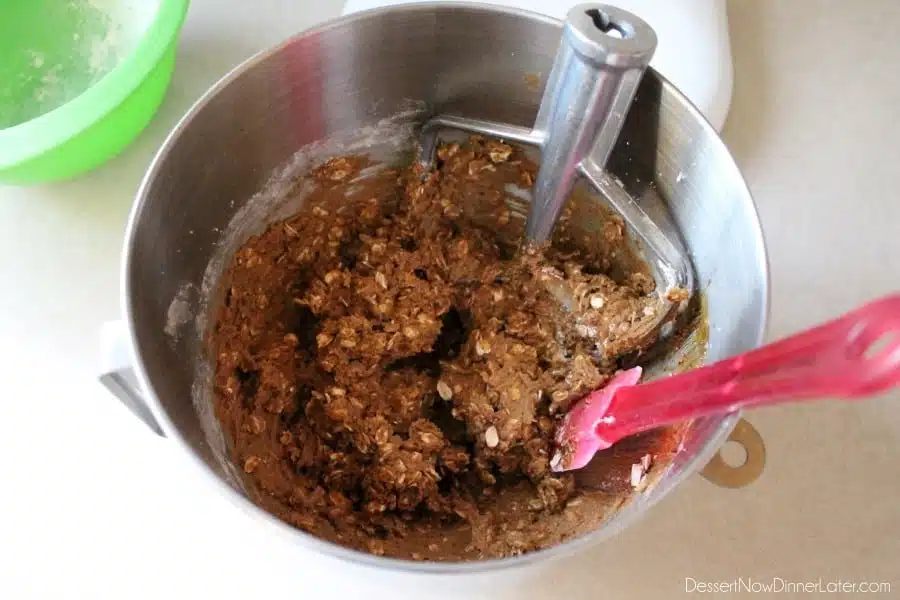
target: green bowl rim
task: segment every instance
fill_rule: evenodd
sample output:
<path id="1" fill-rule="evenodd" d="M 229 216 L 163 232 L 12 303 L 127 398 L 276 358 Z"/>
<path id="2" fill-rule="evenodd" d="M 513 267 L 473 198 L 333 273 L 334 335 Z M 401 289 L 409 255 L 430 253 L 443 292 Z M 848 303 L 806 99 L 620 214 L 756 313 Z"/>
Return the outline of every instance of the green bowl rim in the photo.
<path id="1" fill-rule="evenodd" d="M 70 140 L 100 120 L 124 101 L 143 81 L 162 58 L 183 25 L 190 0 L 161 0 L 154 20 L 143 34 L 136 48 L 97 82 L 70 101 L 35 118 L 6 129 L 0 129 L 0 171 L 11 168 L 36 157 Z"/>

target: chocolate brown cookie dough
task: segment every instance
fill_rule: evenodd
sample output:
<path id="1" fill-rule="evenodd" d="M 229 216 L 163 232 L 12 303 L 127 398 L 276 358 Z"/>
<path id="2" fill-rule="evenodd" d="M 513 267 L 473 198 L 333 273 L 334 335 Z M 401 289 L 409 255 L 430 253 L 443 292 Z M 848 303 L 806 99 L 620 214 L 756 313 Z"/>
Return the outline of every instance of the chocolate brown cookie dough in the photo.
<path id="1" fill-rule="evenodd" d="M 211 337 L 216 369 L 216 413 L 258 503 L 291 524 L 337 543 L 379 554 L 411 559 L 460 560 L 507 556 L 542 548 L 594 528 L 634 488 L 633 464 L 664 464 L 676 442 L 671 432 L 657 432 L 632 439 L 608 452 L 609 482 L 598 491 L 579 490 L 572 474 L 553 474 L 549 467 L 555 422 L 576 399 L 610 379 L 620 358 L 651 344 L 657 306 L 651 278 L 641 271 L 614 275 L 613 257 L 625 247 L 622 220 L 611 216 L 592 246 L 576 238 L 563 219 L 550 248 L 518 250 L 523 221 L 511 214 L 509 199 L 533 184 L 536 169 L 517 148 L 476 137 L 467 143 L 442 145 L 434 170 L 378 168 L 360 157 L 333 158 L 308 176 L 313 185 L 302 212 L 244 243 L 223 278 L 222 299 Z"/>

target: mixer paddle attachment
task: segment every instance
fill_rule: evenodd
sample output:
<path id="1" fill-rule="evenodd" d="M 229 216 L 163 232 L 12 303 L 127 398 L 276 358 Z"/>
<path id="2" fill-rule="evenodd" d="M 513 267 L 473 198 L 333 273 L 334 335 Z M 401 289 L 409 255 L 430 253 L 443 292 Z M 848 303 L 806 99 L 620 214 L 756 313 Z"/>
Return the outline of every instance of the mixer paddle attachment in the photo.
<path id="1" fill-rule="evenodd" d="M 426 166 L 433 162 L 440 131 L 454 130 L 483 135 L 539 148 L 541 152 L 540 168 L 531 195 L 531 203 L 525 231 L 526 242 L 540 244 L 548 240 L 578 177 L 583 177 L 624 220 L 643 247 L 643 257 L 657 281 L 657 292 L 663 309 L 658 311 L 660 327 L 686 306 L 686 300 L 694 291 L 693 265 L 679 243 L 669 238 L 612 175 L 603 170 L 618 138 L 639 84 L 658 44 L 655 32 L 646 22 L 627 12 L 611 6 L 590 3 L 577 5 L 568 12 L 561 41 L 542 98 L 534 126 L 530 129 L 501 123 L 440 114 L 425 123 L 420 137 L 421 159 Z M 565 290 L 554 290 L 567 303 Z M 688 293 L 672 294 L 676 288 Z"/>

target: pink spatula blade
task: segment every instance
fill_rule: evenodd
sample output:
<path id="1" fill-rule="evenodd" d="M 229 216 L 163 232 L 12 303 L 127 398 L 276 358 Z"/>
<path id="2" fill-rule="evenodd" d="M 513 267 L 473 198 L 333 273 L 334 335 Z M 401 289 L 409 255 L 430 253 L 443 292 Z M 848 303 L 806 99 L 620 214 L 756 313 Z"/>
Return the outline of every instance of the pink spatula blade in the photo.
<path id="1" fill-rule="evenodd" d="M 643 370 L 638 366 L 617 374 L 602 388 L 591 393 L 575 405 L 565 416 L 556 436 L 557 450 L 550 463 L 552 471 L 561 471 L 582 468 L 591 460 L 596 452 L 610 447 L 614 441 L 604 439 L 598 432 L 598 427 L 608 418 L 606 414 L 616 391 L 620 388 L 635 385 L 640 379 Z"/>

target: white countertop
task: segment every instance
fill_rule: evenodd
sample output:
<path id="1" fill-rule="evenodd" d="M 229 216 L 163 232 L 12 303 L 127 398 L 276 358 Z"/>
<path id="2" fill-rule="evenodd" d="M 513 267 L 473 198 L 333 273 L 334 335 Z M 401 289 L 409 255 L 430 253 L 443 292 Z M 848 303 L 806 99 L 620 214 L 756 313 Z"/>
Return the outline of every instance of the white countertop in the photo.
<path id="1" fill-rule="evenodd" d="M 211 83 L 247 56 L 339 11 L 316 2 L 194 0 L 184 29 L 173 86 L 155 122 L 124 154 L 96 172 L 73 182 L 30 188 L 0 187 L 0 352 L 4 394 L 0 406 L 0 456 L 4 461 L 0 516 L 0 598 L 173 598 L 360 597 L 366 588 L 360 572 L 310 555 L 289 554 L 278 544 L 263 546 L 264 534 L 232 506 L 197 483 L 166 440 L 154 436 L 93 380 L 98 325 L 118 316 L 118 256 L 131 199 L 148 162 L 168 130 Z M 900 194 L 896 191 L 900 49 L 895 33 L 900 25 L 900 3 L 889 0 L 856 3 L 829 1 L 742 0 L 729 2 L 735 71 L 734 99 L 725 136 L 755 193 L 772 259 L 772 336 L 780 336 L 833 316 L 875 296 L 900 289 L 900 269 L 890 264 L 900 253 Z M 761 581 L 888 581 L 900 595 L 900 395 L 895 393 L 865 403 L 835 403 L 767 409 L 749 416 L 765 438 L 769 460 L 761 479 L 745 489 L 726 491 L 695 477 L 614 541 L 563 565 L 549 567 L 518 587 L 490 584 L 465 594 L 467 598 L 670 598 L 685 592 L 685 578 L 706 581 L 754 577 Z M 408 598 L 407 581 L 386 580 L 365 592 L 367 598 Z M 456 597 L 456 582 L 430 583 L 415 598 Z"/>

